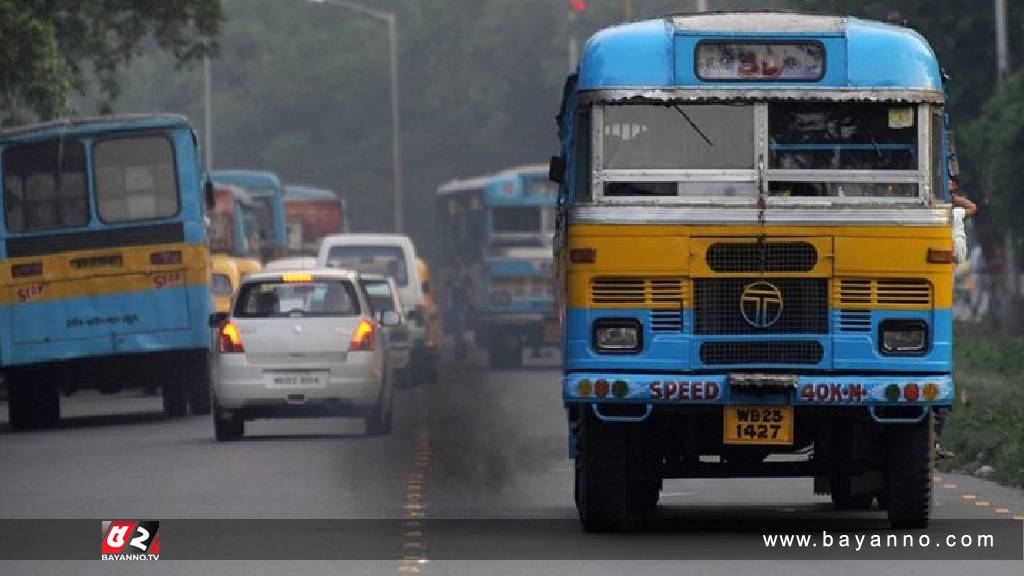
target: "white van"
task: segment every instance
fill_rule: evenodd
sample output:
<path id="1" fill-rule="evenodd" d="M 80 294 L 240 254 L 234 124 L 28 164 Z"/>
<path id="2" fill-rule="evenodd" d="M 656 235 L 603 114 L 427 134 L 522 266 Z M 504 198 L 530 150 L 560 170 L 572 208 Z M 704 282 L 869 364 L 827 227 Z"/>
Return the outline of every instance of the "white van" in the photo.
<path id="1" fill-rule="evenodd" d="M 317 258 L 317 265 L 321 267 L 350 269 L 369 274 L 378 274 L 393 278 L 398 288 L 399 297 L 409 325 L 410 344 L 413 349 L 425 348 L 426 328 L 425 303 L 422 285 L 417 266 L 415 248 L 409 237 L 395 234 L 337 234 L 323 238 Z"/>

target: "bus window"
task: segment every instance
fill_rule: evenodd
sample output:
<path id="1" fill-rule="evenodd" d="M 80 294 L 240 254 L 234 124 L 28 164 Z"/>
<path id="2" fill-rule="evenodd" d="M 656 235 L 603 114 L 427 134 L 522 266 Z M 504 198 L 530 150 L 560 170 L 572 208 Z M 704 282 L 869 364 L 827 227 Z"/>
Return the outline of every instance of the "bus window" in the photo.
<path id="1" fill-rule="evenodd" d="M 97 204 L 100 218 L 106 222 L 120 222 L 155 219 L 174 216 L 179 211 L 179 202 L 176 177 L 174 171 L 174 157 L 170 140 L 159 135 L 134 138 L 122 138 L 103 140 L 97 143 L 94 150 L 96 177 Z"/>
<path id="2" fill-rule="evenodd" d="M 609 169 L 754 169 L 754 105 L 679 105 L 675 106 L 625 105 L 604 107 L 603 144 L 603 168 Z"/>
<path id="3" fill-rule="evenodd" d="M 5 220 L 7 229 L 12 232 L 85 226 L 89 220 L 87 189 L 85 182 L 85 161 L 83 145 L 79 141 L 65 139 L 42 143 L 19 145 L 6 149 L 3 154 Z"/>
<path id="4" fill-rule="evenodd" d="M 492 228 L 495 233 L 538 233 L 542 231 L 541 208 L 537 206 L 527 206 L 525 207 L 496 207 L 492 209 Z"/>
<path id="5" fill-rule="evenodd" d="M 779 102 L 768 105 L 770 154 L 770 167 L 774 169 L 859 170 L 917 170 L 917 135 L 916 112 L 913 106 L 870 103 Z"/>

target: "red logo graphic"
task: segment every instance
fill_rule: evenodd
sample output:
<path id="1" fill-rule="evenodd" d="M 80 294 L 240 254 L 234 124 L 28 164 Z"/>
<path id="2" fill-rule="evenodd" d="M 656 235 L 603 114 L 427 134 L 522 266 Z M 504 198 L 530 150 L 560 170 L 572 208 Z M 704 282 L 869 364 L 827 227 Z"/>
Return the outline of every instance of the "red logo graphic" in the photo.
<path id="1" fill-rule="evenodd" d="M 159 521 L 113 520 L 115 521 L 102 521 L 101 560 L 155 560 L 160 557 Z"/>

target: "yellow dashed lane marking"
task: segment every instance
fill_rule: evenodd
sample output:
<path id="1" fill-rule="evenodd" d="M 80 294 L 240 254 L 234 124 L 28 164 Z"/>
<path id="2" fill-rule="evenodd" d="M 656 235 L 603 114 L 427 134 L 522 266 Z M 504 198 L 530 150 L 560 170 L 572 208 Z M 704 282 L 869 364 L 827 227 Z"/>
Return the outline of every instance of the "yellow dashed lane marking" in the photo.
<path id="1" fill-rule="evenodd" d="M 1020 521 L 1024 521 L 1024 516 L 1013 516 L 1013 519 L 1016 520 Z"/>
<path id="2" fill-rule="evenodd" d="M 1009 509 L 1005 508 L 995 508 L 994 512 L 1000 514 L 1007 514 L 1009 513 Z"/>
<path id="3" fill-rule="evenodd" d="M 990 502 L 986 501 L 979 500 L 974 502 L 977 507 L 986 507 L 990 506 Z"/>
<path id="4" fill-rule="evenodd" d="M 933 478 L 934 482 L 942 482 L 944 478 L 938 475 L 934 475 Z"/>
<path id="5" fill-rule="evenodd" d="M 955 489 L 957 488 L 957 484 L 953 483 L 947 483 L 943 485 L 944 488 L 949 489 Z"/>
<path id="6" fill-rule="evenodd" d="M 978 497 L 976 495 L 970 494 L 964 494 L 962 497 L 963 499 L 968 500 L 974 500 Z"/>

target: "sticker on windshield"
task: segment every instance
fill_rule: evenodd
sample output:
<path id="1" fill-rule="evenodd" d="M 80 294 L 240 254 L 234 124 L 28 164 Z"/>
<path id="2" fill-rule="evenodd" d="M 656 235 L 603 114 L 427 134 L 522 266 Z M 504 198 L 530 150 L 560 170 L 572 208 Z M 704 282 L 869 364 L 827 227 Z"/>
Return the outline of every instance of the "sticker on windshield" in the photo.
<path id="1" fill-rule="evenodd" d="M 888 127 L 891 129 L 900 129 L 912 127 L 914 124 L 914 109 L 911 107 L 896 107 L 888 109 Z"/>

